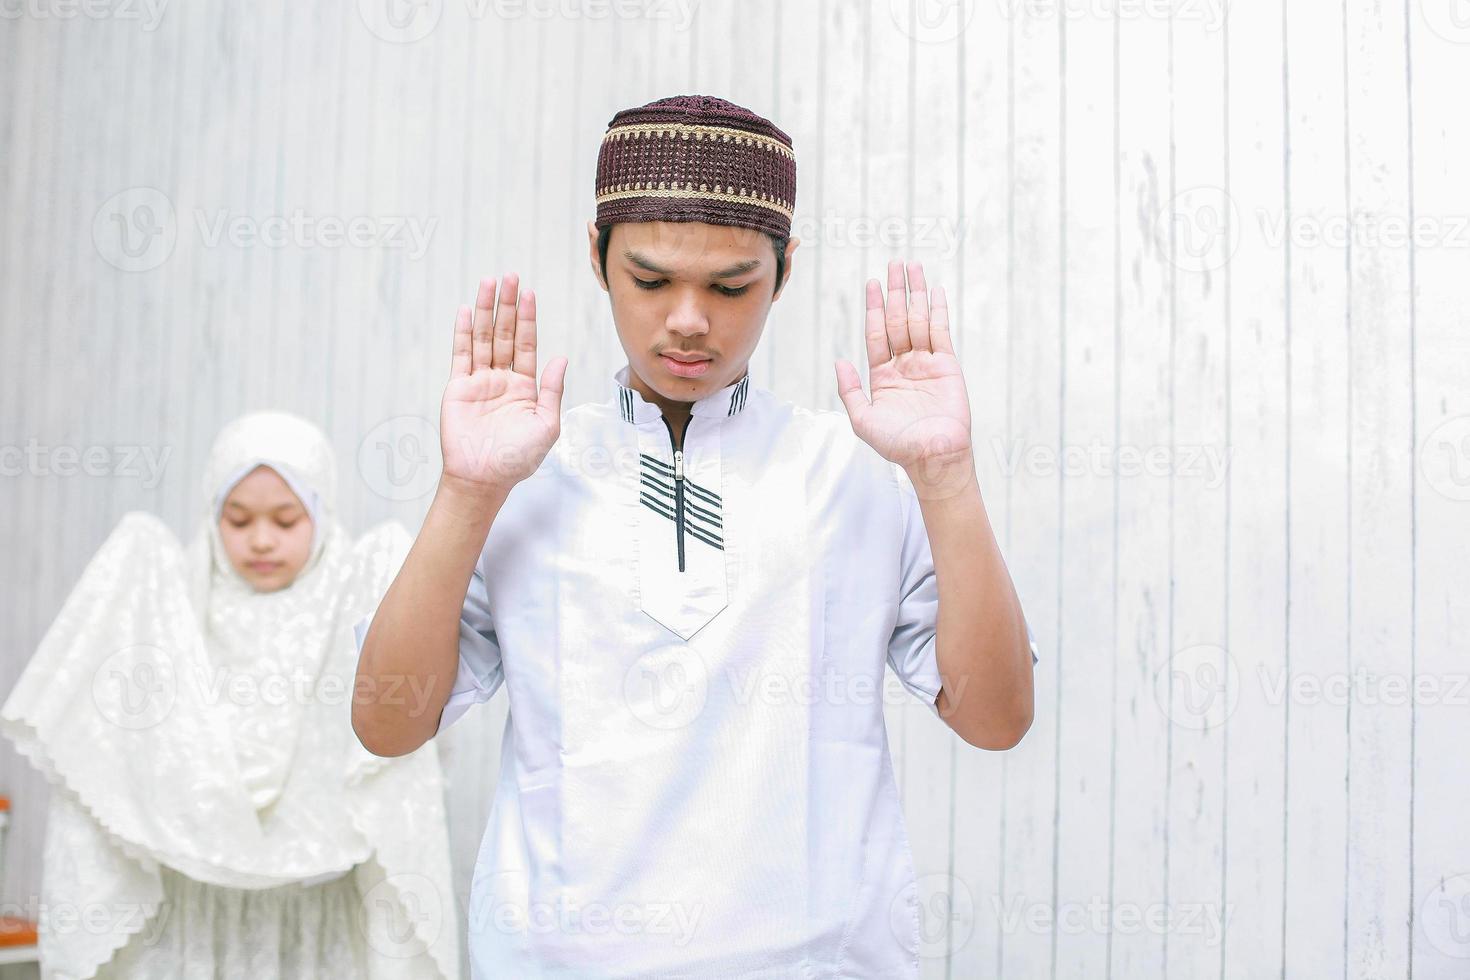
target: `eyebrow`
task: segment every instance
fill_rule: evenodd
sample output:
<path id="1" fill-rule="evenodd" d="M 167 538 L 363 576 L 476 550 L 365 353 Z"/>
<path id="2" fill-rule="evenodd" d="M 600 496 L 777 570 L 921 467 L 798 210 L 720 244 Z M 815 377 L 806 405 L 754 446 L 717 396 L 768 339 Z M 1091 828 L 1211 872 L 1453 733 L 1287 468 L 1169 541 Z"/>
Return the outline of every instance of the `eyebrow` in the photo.
<path id="1" fill-rule="evenodd" d="M 711 274 L 711 278 L 720 279 L 734 278 L 760 267 L 762 263 L 759 258 L 752 258 L 735 264 Z M 658 265 L 640 253 L 630 250 L 626 250 L 622 253 L 627 260 L 645 270 L 665 275 L 671 275 L 672 271 Z"/>
<path id="2" fill-rule="evenodd" d="M 277 512 L 288 509 L 302 506 L 295 502 L 285 502 L 270 508 L 270 512 Z M 250 509 L 237 501 L 232 500 L 226 502 L 225 507 L 246 510 Z"/>

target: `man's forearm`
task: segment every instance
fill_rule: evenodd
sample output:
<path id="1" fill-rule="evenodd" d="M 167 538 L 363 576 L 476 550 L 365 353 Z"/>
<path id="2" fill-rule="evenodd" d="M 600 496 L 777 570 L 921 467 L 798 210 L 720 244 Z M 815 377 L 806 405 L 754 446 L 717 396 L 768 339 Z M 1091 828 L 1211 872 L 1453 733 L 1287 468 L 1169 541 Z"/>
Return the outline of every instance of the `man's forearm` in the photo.
<path id="1" fill-rule="evenodd" d="M 935 704 L 944 720 L 968 742 L 982 748 L 1002 749 L 1014 746 L 1029 728 L 1033 713 L 1032 666 L 1023 611 L 985 511 L 971 453 L 942 467 L 928 467 L 908 472 L 915 485 L 935 567 L 939 596 L 936 654 L 943 685 Z"/>
<path id="2" fill-rule="evenodd" d="M 422 527 L 400 571 L 380 603 L 363 642 L 352 709 L 352 725 L 364 747 L 380 756 L 399 756 L 415 750 L 433 736 L 457 672 L 460 620 L 464 597 L 490 527 L 509 492 L 488 493 L 442 480 Z"/>

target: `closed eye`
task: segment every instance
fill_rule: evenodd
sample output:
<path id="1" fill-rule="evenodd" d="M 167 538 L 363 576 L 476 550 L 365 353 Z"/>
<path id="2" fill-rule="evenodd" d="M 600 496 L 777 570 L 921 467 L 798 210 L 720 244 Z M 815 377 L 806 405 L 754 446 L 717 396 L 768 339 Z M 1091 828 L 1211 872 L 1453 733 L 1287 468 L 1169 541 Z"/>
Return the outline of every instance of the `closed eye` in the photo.
<path id="1" fill-rule="evenodd" d="M 740 296 L 748 290 L 748 285 L 737 287 L 727 287 L 721 284 L 712 284 L 712 288 L 724 295 L 732 297 Z M 638 288 L 649 290 L 655 290 L 662 287 L 668 280 L 658 280 L 650 281 L 634 276 L 633 279 Z"/>

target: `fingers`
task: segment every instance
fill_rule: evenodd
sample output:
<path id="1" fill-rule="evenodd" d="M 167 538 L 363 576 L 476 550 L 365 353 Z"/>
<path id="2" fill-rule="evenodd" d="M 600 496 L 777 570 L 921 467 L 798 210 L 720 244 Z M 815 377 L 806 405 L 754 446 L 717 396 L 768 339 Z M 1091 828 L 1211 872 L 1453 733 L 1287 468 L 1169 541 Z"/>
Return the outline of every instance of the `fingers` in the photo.
<path id="1" fill-rule="evenodd" d="M 536 327 L 536 308 L 534 292 L 528 289 L 521 298 L 517 314 L 514 342 L 513 370 L 534 380 L 536 376 L 537 344 Z"/>
<path id="2" fill-rule="evenodd" d="M 870 403 L 864 393 L 856 370 L 848 361 L 838 359 L 835 364 L 839 396 L 851 420 L 855 422 L 868 408 Z"/>
<path id="3" fill-rule="evenodd" d="M 927 351 L 931 350 L 930 309 L 930 298 L 922 267 L 920 263 L 908 263 L 907 274 L 910 295 L 909 303 L 908 329 L 912 349 Z"/>
<path id="4" fill-rule="evenodd" d="M 911 350 L 912 346 L 908 326 L 907 301 L 903 264 L 897 259 L 890 261 L 888 267 L 888 290 L 885 307 L 885 323 L 887 339 L 894 356 Z"/>
<path id="5" fill-rule="evenodd" d="M 456 378 L 470 374 L 472 369 L 472 314 L 470 306 L 461 305 L 457 311 L 453 336 L 451 378 Z"/>
<path id="6" fill-rule="evenodd" d="M 472 371 L 491 368 L 493 349 L 493 306 L 496 288 L 496 278 L 482 278 L 477 291 L 474 313 L 472 333 Z"/>
<path id="7" fill-rule="evenodd" d="M 930 329 L 932 350 L 937 353 L 954 353 L 953 341 L 950 329 L 949 314 L 946 295 L 942 287 L 937 287 L 933 290 Z"/>
<path id="8" fill-rule="evenodd" d="M 566 357 L 557 357 L 543 370 L 538 402 L 538 408 L 555 418 L 560 419 L 565 372 L 568 363 Z"/>
<path id="9" fill-rule="evenodd" d="M 518 273 L 509 273 L 501 281 L 491 276 L 480 280 L 471 324 L 464 329 L 457 318 L 451 376 L 494 368 L 514 370 L 534 379 L 536 375 L 536 309 L 534 293 L 530 290 L 520 295 Z M 462 371 L 461 363 L 468 365 Z"/>
<path id="10" fill-rule="evenodd" d="M 947 305 L 941 311 L 942 291 L 937 289 L 932 300 L 921 262 L 904 263 L 896 259 L 889 261 L 886 300 L 876 280 L 868 280 L 866 334 L 870 367 L 889 359 L 888 350 L 880 351 L 880 345 L 886 345 L 893 357 L 909 351 L 941 351 L 953 353 L 949 325 Z M 942 317 L 942 325 L 935 324 Z"/>
<path id="11" fill-rule="evenodd" d="M 514 361 L 514 341 L 516 326 L 516 311 L 519 288 L 519 282 L 517 273 L 510 273 L 502 279 L 498 300 L 495 306 L 493 336 L 493 350 L 490 367 L 510 369 Z"/>
<path id="12" fill-rule="evenodd" d="M 886 331 L 882 289 L 877 279 L 871 279 L 867 281 L 866 294 L 865 336 L 868 359 L 870 369 L 888 360 L 890 356 L 888 336 Z"/>

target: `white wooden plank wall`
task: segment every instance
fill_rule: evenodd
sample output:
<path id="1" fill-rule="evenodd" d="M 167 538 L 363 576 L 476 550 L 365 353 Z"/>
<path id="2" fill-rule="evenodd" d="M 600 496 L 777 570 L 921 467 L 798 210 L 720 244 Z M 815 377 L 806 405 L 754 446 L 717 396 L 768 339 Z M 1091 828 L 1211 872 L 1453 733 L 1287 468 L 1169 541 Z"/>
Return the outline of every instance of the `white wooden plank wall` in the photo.
<path id="1" fill-rule="evenodd" d="M 836 410 L 833 358 L 862 359 L 861 286 L 892 255 L 916 257 L 949 292 L 974 411 L 977 458 L 988 508 L 1040 644 L 1036 723 L 1020 747 L 1004 755 L 969 749 L 913 702 L 892 704 L 888 722 L 923 898 L 925 977 L 1462 977 L 1470 975 L 1470 654 L 1465 547 L 1470 541 L 1470 166 L 1470 21 L 1461 0 L 1325 4 L 1212 0 L 876 0 L 857 2 L 370 0 L 332 4 L 13 0 L 0 5 L 0 412 L 1 690 L 8 690 L 90 555 L 125 511 L 143 508 L 192 533 L 201 462 L 217 427 L 253 407 L 284 407 L 320 421 L 340 452 L 343 516 L 356 531 L 387 517 L 418 526 L 437 466 L 433 432 L 454 306 L 469 299 L 477 276 L 518 269 L 539 294 L 543 350 L 570 355 L 567 404 L 605 397 L 620 351 L 588 265 L 585 234 L 598 139 L 616 109 L 687 91 L 723 95 L 770 116 L 794 137 L 800 164 L 795 275 L 751 364 L 756 383 L 802 403 Z M 498 772 L 504 697 L 468 716 L 445 741 L 460 907 Z M 1 898 L 23 913 L 38 891 L 44 785 L 2 746 L 0 786 L 16 803 Z M 275 243 L 213 237 L 222 219 L 253 228 L 281 215 L 306 222 Z M 65 451 L 106 458 L 106 475 L 66 472 Z M 367 242 L 326 240 L 323 219 L 366 228 Z"/>

